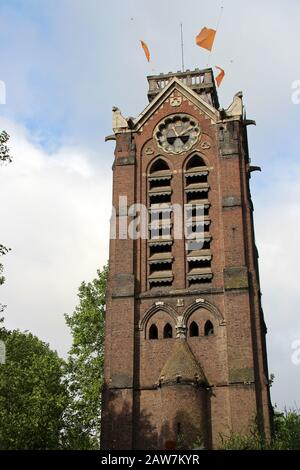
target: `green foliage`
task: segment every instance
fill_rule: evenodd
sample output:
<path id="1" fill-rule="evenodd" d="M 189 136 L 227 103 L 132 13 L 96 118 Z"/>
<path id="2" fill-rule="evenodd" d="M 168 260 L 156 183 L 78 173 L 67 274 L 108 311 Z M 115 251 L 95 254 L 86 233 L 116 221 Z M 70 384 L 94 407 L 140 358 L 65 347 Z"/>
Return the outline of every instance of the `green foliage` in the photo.
<path id="1" fill-rule="evenodd" d="M 284 413 L 275 412 L 274 421 L 274 433 L 273 448 L 279 450 L 300 450 L 300 415 L 299 410 L 285 410 Z"/>
<path id="2" fill-rule="evenodd" d="M 50 350 L 49 346 L 30 333 L 23 333 L 17 330 L 9 331 L 3 327 L 0 330 L 0 339 L 6 343 L 6 363 L 0 366 L 0 449 L 12 450 L 23 449 L 59 449 L 59 438 L 62 425 L 62 414 L 67 402 L 66 389 L 62 382 L 63 368 L 63 361 L 58 357 L 57 353 Z"/>
<path id="3" fill-rule="evenodd" d="M 9 135 L 4 131 L 0 132 L 0 164 L 7 162 L 11 162 L 12 160 L 11 155 L 10 157 L 9 149 L 6 145 L 6 144 L 9 139 Z M 3 266 L 1 262 L 0 265 L 0 285 L 4 284 L 5 279 L 3 275 L 2 276 L 3 270 Z M 9 250 L 4 246 L 0 244 L 0 256 L 2 256 L 6 254 Z M 0 303 L 0 313 L 4 311 L 5 306 Z"/>
<path id="4" fill-rule="evenodd" d="M 3 256 L 10 250 L 4 246 L 0 244 L 0 256 Z M 0 285 L 2 285 L 4 283 L 5 279 L 3 275 L 2 276 L 3 270 L 3 266 L 0 262 Z M 0 307 L 0 312 L 2 311 L 1 308 L 1 304 Z"/>
<path id="5" fill-rule="evenodd" d="M 250 429 L 248 435 L 242 435 L 238 433 L 231 433 L 229 437 L 221 436 L 221 444 L 219 448 L 222 450 L 265 450 L 268 448 L 268 444 L 264 438 L 259 431 L 256 425 L 254 423 Z"/>
<path id="6" fill-rule="evenodd" d="M 89 283 L 82 282 L 78 292 L 79 303 L 72 315 L 65 315 L 66 322 L 72 332 L 73 342 L 69 355 L 66 374 L 70 402 L 65 413 L 65 420 L 64 447 L 72 449 L 98 449 L 100 440 L 101 400 L 101 392 L 103 377 L 103 363 L 105 303 L 106 284 L 108 267 L 104 267 L 102 271 L 97 271 L 97 278 Z"/>
<path id="7" fill-rule="evenodd" d="M 12 160 L 11 156 L 10 155 L 9 149 L 6 144 L 8 141 L 9 139 L 9 135 L 5 132 L 7 131 L 3 131 L 1 132 L 0 133 L 0 163 L 7 162 L 11 162 Z"/>
<path id="8" fill-rule="evenodd" d="M 5 279 L 5 277 L 3 275 L 3 266 L 1 262 L 0 264 L 0 286 L 4 283 Z M 2 245 L 0 245 L 0 256 L 3 256 L 8 250 L 7 248 Z M 5 306 L 0 303 L 0 313 L 2 313 L 5 307 Z"/>
<path id="9" fill-rule="evenodd" d="M 257 426 L 253 425 L 250 430 L 248 435 L 244 436 L 237 433 L 233 433 L 228 437 L 221 436 L 221 442 L 220 449 L 225 450 L 300 450 L 300 417 L 299 410 L 285 410 L 284 413 L 275 412 L 274 419 L 274 430 L 272 438 L 270 442 L 265 439 L 258 430 Z"/>

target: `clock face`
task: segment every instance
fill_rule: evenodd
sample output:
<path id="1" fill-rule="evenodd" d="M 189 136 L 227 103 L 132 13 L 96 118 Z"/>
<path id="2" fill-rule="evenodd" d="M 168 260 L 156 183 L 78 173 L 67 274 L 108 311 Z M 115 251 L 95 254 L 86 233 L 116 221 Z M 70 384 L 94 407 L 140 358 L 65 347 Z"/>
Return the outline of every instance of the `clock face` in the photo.
<path id="1" fill-rule="evenodd" d="M 154 131 L 154 135 L 159 146 L 166 152 L 177 154 L 187 151 L 197 142 L 201 131 L 198 122 L 191 116 L 183 114 L 170 116 L 159 123 Z"/>

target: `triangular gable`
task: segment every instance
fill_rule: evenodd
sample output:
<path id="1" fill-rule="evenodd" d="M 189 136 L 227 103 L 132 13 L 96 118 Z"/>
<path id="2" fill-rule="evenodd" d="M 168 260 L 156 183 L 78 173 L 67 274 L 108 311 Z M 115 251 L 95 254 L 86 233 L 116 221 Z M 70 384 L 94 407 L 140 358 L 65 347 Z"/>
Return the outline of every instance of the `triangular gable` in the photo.
<path id="1" fill-rule="evenodd" d="M 143 125 L 160 107 L 167 98 L 172 94 L 174 90 L 178 90 L 182 95 L 190 101 L 213 120 L 215 122 L 217 122 L 219 118 L 219 112 L 212 106 L 208 103 L 189 87 L 187 86 L 181 81 L 178 78 L 174 77 L 166 87 L 157 95 L 134 121 L 134 129 L 139 130 Z"/>
<path id="2" fill-rule="evenodd" d="M 167 382 L 176 381 L 179 376 L 183 380 L 196 380 L 203 383 L 207 383 L 207 380 L 201 367 L 198 363 L 187 342 L 183 339 L 176 339 L 175 344 L 160 374 L 159 378 L 159 382 Z"/>

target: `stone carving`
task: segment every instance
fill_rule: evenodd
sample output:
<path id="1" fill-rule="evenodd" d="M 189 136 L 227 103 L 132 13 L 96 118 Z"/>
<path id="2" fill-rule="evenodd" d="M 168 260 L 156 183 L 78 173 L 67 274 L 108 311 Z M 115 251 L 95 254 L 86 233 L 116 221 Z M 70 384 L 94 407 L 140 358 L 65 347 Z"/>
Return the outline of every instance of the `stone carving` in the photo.
<path id="1" fill-rule="evenodd" d="M 244 107 L 243 106 L 243 96 L 242 92 L 237 92 L 239 93 L 236 93 L 233 99 L 233 101 L 229 107 L 225 112 L 227 117 L 240 116 L 244 115 L 243 114 Z"/>
<path id="2" fill-rule="evenodd" d="M 182 97 L 171 97 L 170 100 L 170 105 L 173 107 L 177 107 L 181 105 L 182 101 Z"/>
<path id="3" fill-rule="evenodd" d="M 211 144 L 208 142 L 206 141 L 201 144 L 201 148 L 204 150 L 210 149 L 211 148 Z"/>
<path id="4" fill-rule="evenodd" d="M 154 150 L 150 147 L 147 147 L 145 151 L 145 154 L 148 155 L 152 155 L 154 154 Z"/>
<path id="5" fill-rule="evenodd" d="M 127 120 L 123 117 L 121 112 L 118 107 L 113 107 L 112 109 L 113 113 L 112 118 L 112 126 L 113 130 L 115 133 L 122 132 L 128 129 L 128 124 Z"/>
<path id="6" fill-rule="evenodd" d="M 179 315 L 177 318 L 176 327 L 175 325 L 176 331 L 176 337 L 179 338 L 185 338 L 186 336 L 186 326 L 184 322 L 184 319 L 182 315 Z"/>

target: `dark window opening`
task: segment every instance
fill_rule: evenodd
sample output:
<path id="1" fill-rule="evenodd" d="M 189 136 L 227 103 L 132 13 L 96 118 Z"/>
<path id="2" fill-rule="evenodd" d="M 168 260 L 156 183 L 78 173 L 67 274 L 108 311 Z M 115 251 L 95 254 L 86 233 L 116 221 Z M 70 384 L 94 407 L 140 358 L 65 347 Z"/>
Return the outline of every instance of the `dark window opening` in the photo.
<path id="1" fill-rule="evenodd" d="M 203 200 L 207 200 L 208 198 L 208 189 L 207 191 L 203 191 L 187 192 L 187 203 L 190 204 L 194 203 L 197 204 L 193 201 Z"/>
<path id="2" fill-rule="evenodd" d="M 190 337 L 198 337 L 199 335 L 199 328 L 196 322 L 193 321 L 190 326 Z"/>
<path id="3" fill-rule="evenodd" d="M 210 240 L 206 240 L 208 241 L 204 241 L 203 246 L 203 248 L 201 249 L 208 250 L 210 249 L 210 242 L 211 244 Z"/>
<path id="4" fill-rule="evenodd" d="M 190 279 L 189 282 L 189 287 L 194 288 L 199 288 L 204 284 L 210 284 L 212 279 L 210 278 L 204 278 L 200 279 Z"/>
<path id="5" fill-rule="evenodd" d="M 169 170 L 169 167 L 165 160 L 161 159 L 157 159 L 152 165 L 149 173 L 152 175 L 156 174 L 154 173 L 159 173 L 163 171 Z"/>
<path id="6" fill-rule="evenodd" d="M 189 262 L 189 270 L 203 268 L 210 268 L 211 266 L 211 260 L 192 260 L 190 261 Z"/>
<path id="7" fill-rule="evenodd" d="M 156 325 L 154 324 L 152 324 L 149 330 L 149 339 L 152 340 L 158 339 L 158 330 Z"/>
<path id="8" fill-rule="evenodd" d="M 186 182 L 187 186 L 199 183 L 207 183 L 208 179 L 208 175 L 206 174 L 197 174 L 199 175 L 193 174 L 195 175 L 186 175 Z"/>
<path id="9" fill-rule="evenodd" d="M 203 159 L 198 155 L 194 155 L 188 162 L 186 166 L 186 170 L 190 170 L 199 167 L 205 167 L 206 165 Z"/>
<path id="10" fill-rule="evenodd" d="M 205 325 L 204 332 L 205 336 L 210 336 L 214 334 L 214 327 L 211 321 L 207 321 Z"/>
<path id="11" fill-rule="evenodd" d="M 157 204 L 170 203 L 171 201 L 171 193 L 169 194 L 150 194 L 150 203 L 153 204 Z"/>
<path id="12" fill-rule="evenodd" d="M 165 263 L 151 263 L 150 266 L 150 274 L 157 273 L 155 272 L 167 271 L 172 269 L 172 261 Z"/>
<path id="13" fill-rule="evenodd" d="M 149 183 L 150 189 L 159 188 L 170 188 L 170 179 L 162 179 L 164 180 L 158 179 L 154 179 L 156 180 L 150 180 Z"/>
<path id="14" fill-rule="evenodd" d="M 172 286 L 173 280 L 158 280 L 160 281 L 151 280 L 150 285 L 150 289 L 154 291 L 154 292 L 158 291 L 157 292 L 167 287 L 171 287 Z"/>
<path id="15" fill-rule="evenodd" d="M 162 254 L 169 253 L 171 254 L 172 249 L 171 245 L 151 245 L 150 248 L 150 257 L 155 254 Z"/>
<path id="16" fill-rule="evenodd" d="M 173 333 L 172 326 L 168 323 L 167 323 L 164 328 L 164 332 L 163 336 L 166 340 L 166 338 L 171 338 L 173 337 Z"/>

